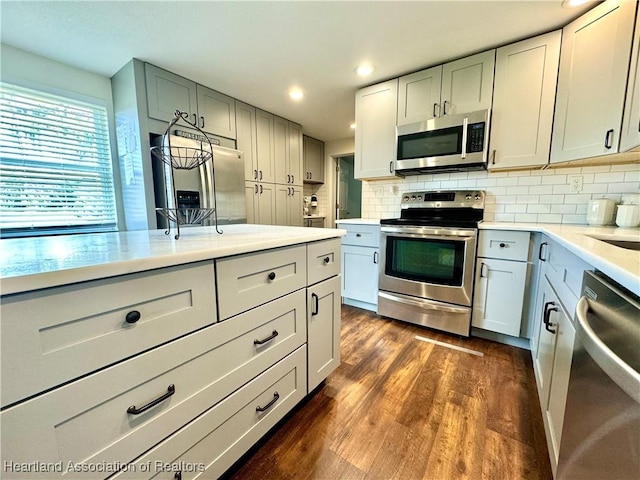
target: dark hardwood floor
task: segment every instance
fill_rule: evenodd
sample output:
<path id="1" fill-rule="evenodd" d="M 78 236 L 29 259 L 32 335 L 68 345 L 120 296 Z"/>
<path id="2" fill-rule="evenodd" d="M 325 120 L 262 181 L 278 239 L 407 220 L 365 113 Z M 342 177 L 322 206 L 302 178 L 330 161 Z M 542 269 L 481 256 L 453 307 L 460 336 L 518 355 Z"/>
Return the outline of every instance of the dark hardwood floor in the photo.
<path id="1" fill-rule="evenodd" d="M 342 306 L 342 363 L 323 385 L 247 456 L 225 476 L 232 480 L 295 479 L 411 480 L 416 479 L 512 479 L 543 480 L 552 479 L 530 352 L 477 338 L 464 339 L 378 316 L 364 310 Z M 416 335 L 483 352 L 483 357 L 415 339 Z"/>

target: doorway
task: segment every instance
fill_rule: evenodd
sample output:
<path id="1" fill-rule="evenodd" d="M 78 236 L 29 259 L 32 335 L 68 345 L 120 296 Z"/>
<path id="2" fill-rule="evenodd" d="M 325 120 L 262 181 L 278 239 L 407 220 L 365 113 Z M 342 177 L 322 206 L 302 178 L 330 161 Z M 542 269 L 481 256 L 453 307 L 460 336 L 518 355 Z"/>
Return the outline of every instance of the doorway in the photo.
<path id="1" fill-rule="evenodd" d="M 338 180 L 336 183 L 336 219 L 361 218 L 362 182 L 354 178 L 354 155 L 345 155 L 336 157 L 336 167 Z"/>

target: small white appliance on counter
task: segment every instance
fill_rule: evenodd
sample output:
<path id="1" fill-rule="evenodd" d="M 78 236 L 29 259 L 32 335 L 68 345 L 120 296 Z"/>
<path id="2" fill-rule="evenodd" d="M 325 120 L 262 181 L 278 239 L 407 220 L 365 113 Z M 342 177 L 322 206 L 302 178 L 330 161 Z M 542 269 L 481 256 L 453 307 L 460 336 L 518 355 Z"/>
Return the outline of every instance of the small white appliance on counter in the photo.
<path id="1" fill-rule="evenodd" d="M 614 214 L 616 206 L 615 201 L 610 199 L 603 198 L 599 199 L 589 200 L 586 220 L 589 225 L 598 226 L 602 226 L 612 224 L 614 219 Z"/>
<path id="2" fill-rule="evenodd" d="M 630 228 L 637 227 L 640 223 L 640 206 L 631 204 L 625 205 L 618 205 L 617 210 L 616 219 L 615 221 L 617 226 L 623 228 Z"/>
<path id="3" fill-rule="evenodd" d="M 173 170 L 157 158 L 153 157 L 153 172 L 156 208 L 213 208 L 213 192 L 215 187 L 217 223 L 221 225 L 230 224 L 247 223 L 246 203 L 244 187 L 244 154 L 240 151 L 213 144 L 213 165 L 209 161 L 192 170 Z M 176 131 L 179 135 L 171 135 L 171 145 L 200 147 L 202 140 L 198 139 L 198 135 L 192 133 Z M 173 175 L 177 201 L 177 206 L 172 206 L 173 200 L 166 192 L 171 191 L 171 175 Z M 164 216 L 157 214 L 157 228 L 167 228 L 167 220 Z M 152 145 L 162 145 L 162 136 L 152 137 Z M 210 225 L 210 219 L 206 219 L 197 226 Z"/>

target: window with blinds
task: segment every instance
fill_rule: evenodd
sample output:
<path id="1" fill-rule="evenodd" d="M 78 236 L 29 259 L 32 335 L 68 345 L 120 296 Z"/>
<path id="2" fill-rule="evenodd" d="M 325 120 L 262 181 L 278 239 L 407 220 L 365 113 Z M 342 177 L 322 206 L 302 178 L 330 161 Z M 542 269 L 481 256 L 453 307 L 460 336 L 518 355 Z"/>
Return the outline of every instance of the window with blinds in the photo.
<path id="1" fill-rule="evenodd" d="M 0 82 L 0 232 L 3 237 L 53 233 L 92 232 L 116 230 L 117 218 L 107 115 L 106 108 Z"/>

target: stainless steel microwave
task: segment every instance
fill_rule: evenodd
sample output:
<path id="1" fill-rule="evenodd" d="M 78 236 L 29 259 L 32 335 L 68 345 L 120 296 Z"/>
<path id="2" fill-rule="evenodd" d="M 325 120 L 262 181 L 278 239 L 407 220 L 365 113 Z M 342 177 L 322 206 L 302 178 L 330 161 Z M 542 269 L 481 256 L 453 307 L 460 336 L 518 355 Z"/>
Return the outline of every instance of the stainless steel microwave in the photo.
<path id="1" fill-rule="evenodd" d="M 479 170 L 487 168 L 487 156 L 489 125 L 489 110 L 481 110 L 464 114 L 449 115 L 396 127 L 396 152 L 395 171 L 399 174 L 414 174 L 444 171 Z"/>

